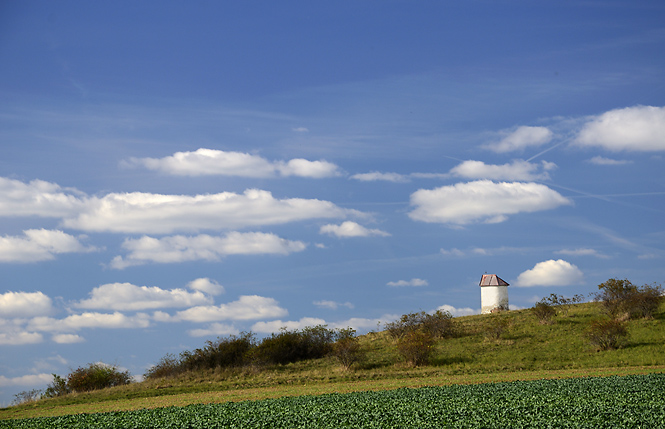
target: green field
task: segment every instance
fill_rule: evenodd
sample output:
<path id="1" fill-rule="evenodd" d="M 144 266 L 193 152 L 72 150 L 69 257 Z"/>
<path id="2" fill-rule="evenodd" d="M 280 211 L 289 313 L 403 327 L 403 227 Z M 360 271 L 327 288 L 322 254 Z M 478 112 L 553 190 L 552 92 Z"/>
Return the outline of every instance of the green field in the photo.
<path id="1" fill-rule="evenodd" d="M 583 335 L 588 322 L 600 316 L 599 304 L 593 303 L 572 306 L 567 315 L 559 314 L 551 325 L 540 325 L 527 309 L 499 314 L 456 318 L 462 333 L 459 337 L 438 341 L 432 365 L 414 368 L 401 361 L 393 340 L 384 332 L 374 332 L 360 338 L 367 353 L 364 363 L 350 371 L 344 370 L 332 357 L 266 368 L 220 369 L 184 374 L 172 378 L 148 381 L 96 392 L 73 394 L 0 410 L 0 419 L 19 419 L 44 416 L 60 416 L 85 413 L 148 409 L 195 404 L 219 403 L 235 409 L 238 401 L 307 396 L 309 403 L 317 400 L 311 396 L 339 393 L 376 391 L 389 396 L 423 386 L 477 385 L 468 388 L 484 389 L 505 384 L 482 384 L 531 380 L 581 378 L 590 384 L 591 376 L 603 376 L 600 380 L 615 380 L 606 376 L 621 375 L 629 377 L 616 380 L 638 380 L 631 374 L 665 373 L 665 312 L 661 311 L 652 319 L 632 320 L 628 322 L 629 340 L 622 349 L 599 352 L 588 344 Z M 497 339 L 489 339 L 485 332 L 500 318 L 508 319 L 510 328 Z M 662 392 L 662 375 L 652 375 L 642 387 L 631 386 L 634 391 L 645 390 L 644 396 L 657 383 Z M 662 417 L 665 404 L 661 395 L 648 399 L 654 407 L 660 406 L 661 411 L 654 414 Z M 621 394 L 624 384 L 614 381 L 614 397 Z M 189 413 L 193 407 L 178 411 L 169 407 L 170 413 Z M 547 397 L 544 402 L 567 400 Z"/>

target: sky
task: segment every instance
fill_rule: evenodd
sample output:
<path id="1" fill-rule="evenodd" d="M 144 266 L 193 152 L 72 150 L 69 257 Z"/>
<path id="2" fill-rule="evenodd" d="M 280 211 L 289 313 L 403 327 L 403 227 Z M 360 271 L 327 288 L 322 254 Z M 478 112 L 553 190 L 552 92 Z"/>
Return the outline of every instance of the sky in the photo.
<path id="1" fill-rule="evenodd" d="M 368 333 L 406 313 L 442 309 L 458 316 L 480 313 L 480 277 L 487 272 L 507 280 L 511 309 L 524 309 L 552 293 L 568 296 L 593 294 L 607 278 L 626 278 L 638 285 L 665 281 L 665 5 L 660 1 L 336 1 L 186 1 L 8 1 L 0 2 L 0 404 L 7 405 L 19 391 L 45 388 L 52 378 L 93 362 L 114 364 L 138 377 L 163 356 L 205 346 L 205 341 L 250 330 L 260 338 L 285 327 L 294 329 L 321 324 Z"/>

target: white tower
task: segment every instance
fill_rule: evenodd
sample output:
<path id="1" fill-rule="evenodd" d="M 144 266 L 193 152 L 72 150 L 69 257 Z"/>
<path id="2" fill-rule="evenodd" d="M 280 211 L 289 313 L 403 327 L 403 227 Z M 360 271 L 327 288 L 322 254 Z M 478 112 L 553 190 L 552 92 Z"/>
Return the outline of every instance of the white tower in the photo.
<path id="1" fill-rule="evenodd" d="M 479 286 L 481 287 L 481 313 L 486 314 L 490 313 L 494 310 L 509 310 L 509 304 L 507 287 L 509 284 L 494 274 L 486 274 L 482 276 Z"/>

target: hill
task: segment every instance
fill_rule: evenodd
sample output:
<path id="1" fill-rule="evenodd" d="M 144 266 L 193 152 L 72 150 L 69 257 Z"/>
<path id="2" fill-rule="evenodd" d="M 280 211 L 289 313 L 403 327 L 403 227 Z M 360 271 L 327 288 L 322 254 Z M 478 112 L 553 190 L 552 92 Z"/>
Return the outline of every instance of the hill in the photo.
<path id="1" fill-rule="evenodd" d="M 383 390 L 431 385 L 474 384 L 487 382 L 579 377 L 597 375 L 622 375 L 665 371 L 665 304 L 653 318 L 626 321 L 629 335 L 626 345 L 618 350 L 599 351 L 588 343 L 584 334 L 590 322 L 602 317 L 598 302 L 572 305 L 566 315 L 560 312 L 550 324 L 540 324 L 529 310 L 454 318 L 461 334 L 453 338 L 437 341 L 432 364 L 420 367 L 411 367 L 402 360 L 392 339 L 386 331 L 370 333 L 359 338 L 366 355 L 362 364 L 346 371 L 331 357 L 262 368 L 220 369 L 184 373 L 174 377 L 152 380 L 94 392 L 73 394 L 0 410 L 0 418 L 18 418 L 158 407 L 199 403 L 248 400 L 289 396 L 370 390 Z M 507 327 L 497 338 L 490 334 L 497 325 Z"/>

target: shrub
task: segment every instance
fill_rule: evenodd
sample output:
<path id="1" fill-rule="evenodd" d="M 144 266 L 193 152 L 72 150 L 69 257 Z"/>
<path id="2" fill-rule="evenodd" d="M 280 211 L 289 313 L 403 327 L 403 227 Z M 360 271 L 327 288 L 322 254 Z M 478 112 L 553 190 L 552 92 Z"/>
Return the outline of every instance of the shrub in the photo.
<path id="1" fill-rule="evenodd" d="M 105 364 L 101 362 L 89 364 L 87 367 L 79 367 L 67 376 L 67 386 L 70 391 L 75 392 L 83 392 L 102 389 L 112 387 L 129 384 L 131 381 L 131 376 L 128 371 L 119 371 L 117 366 Z"/>
<path id="2" fill-rule="evenodd" d="M 364 358 L 364 354 L 359 343 L 358 339 L 355 335 L 356 331 L 350 328 L 339 330 L 337 340 L 333 345 L 332 355 L 336 358 L 343 367 L 348 370 L 355 363 L 361 362 Z"/>
<path id="3" fill-rule="evenodd" d="M 39 399 L 43 395 L 43 391 L 40 389 L 32 389 L 32 390 L 20 392 L 14 395 L 14 400 L 12 401 L 12 405 L 18 405 L 31 403 Z"/>
<path id="4" fill-rule="evenodd" d="M 56 374 L 52 374 L 53 378 L 52 382 L 48 384 L 46 389 L 41 397 L 47 398 L 51 398 L 61 396 L 70 393 L 70 390 L 67 384 L 67 380 L 63 377 Z"/>
<path id="5" fill-rule="evenodd" d="M 423 311 L 415 313 L 410 313 L 402 315 L 400 319 L 386 324 L 386 329 L 393 338 L 399 339 L 413 331 L 421 329 L 434 338 L 446 338 L 454 336 L 456 333 L 455 325 L 452 314 L 446 311 L 437 310 L 434 314 L 429 314 Z"/>
<path id="6" fill-rule="evenodd" d="M 610 279 L 598 286 L 600 292 L 596 294 L 595 299 L 601 302 L 606 312 L 613 318 L 620 318 L 624 319 L 635 318 L 645 318 L 652 317 L 658 309 L 659 305 L 663 298 L 663 289 L 658 285 L 645 285 L 641 287 L 634 286 L 629 280 Z"/>
<path id="7" fill-rule="evenodd" d="M 398 340 L 397 347 L 399 353 L 410 365 L 417 366 L 429 364 L 433 351 L 434 340 L 431 335 L 420 330 L 411 330 Z"/>
<path id="8" fill-rule="evenodd" d="M 624 341 L 628 337 L 628 332 L 623 322 L 614 319 L 591 322 L 587 330 L 586 335 L 587 339 L 595 346 L 602 350 L 607 350 L 616 349 L 622 346 Z"/>
<path id="9" fill-rule="evenodd" d="M 148 369 L 144 375 L 144 379 L 153 379 L 169 377 L 174 376 L 183 371 L 182 365 L 178 359 L 172 354 L 167 354 L 166 356 L 162 357 L 158 363 Z"/>
<path id="10" fill-rule="evenodd" d="M 540 324 L 550 324 L 552 318 L 556 315 L 556 311 L 554 307 L 542 301 L 538 301 L 531 309 L 532 314 L 537 318 Z"/>
<path id="11" fill-rule="evenodd" d="M 572 298 L 568 298 L 562 295 L 551 294 L 547 297 L 543 298 L 540 302 L 548 305 L 554 307 L 555 310 L 560 309 L 564 315 L 567 315 L 571 305 L 579 303 L 584 302 L 585 299 L 583 295 L 576 294 Z"/>
<path id="12" fill-rule="evenodd" d="M 312 327 L 308 327 L 301 330 L 288 330 L 284 328 L 278 333 L 274 333 L 269 337 L 264 338 L 252 353 L 259 362 L 269 364 L 284 364 L 309 359 L 317 359 L 325 356 L 332 351 L 332 345 L 336 337 L 335 331 L 329 329 L 324 325 Z"/>
<path id="13" fill-rule="evenodd" d="M 251 350 L 255 347 L 254 334 L 251 332 L 244 332 L 237 336 L 233 335 L 224 338 L 220 337 L 215 341 L 206 341 L 206 347 L 199 349 L 195 349 L 193 352 L 185 351 L 180 354 L 180 359 L 177 364 L 179 371 L 207 369 L 237 367 L 245 365 L 249 362 Z M 176 362 L 167 361 L 165 367 Z"/>

